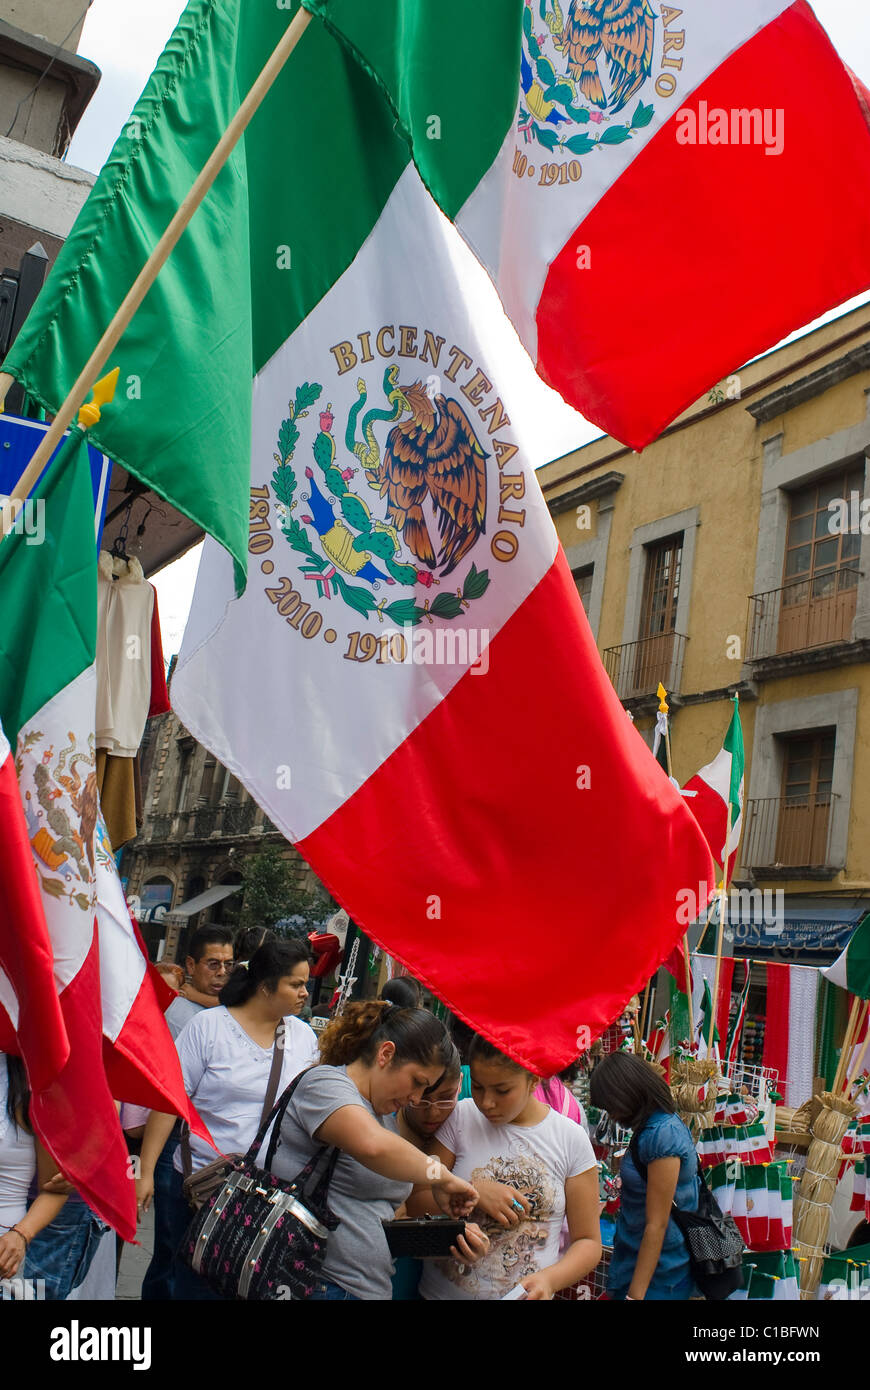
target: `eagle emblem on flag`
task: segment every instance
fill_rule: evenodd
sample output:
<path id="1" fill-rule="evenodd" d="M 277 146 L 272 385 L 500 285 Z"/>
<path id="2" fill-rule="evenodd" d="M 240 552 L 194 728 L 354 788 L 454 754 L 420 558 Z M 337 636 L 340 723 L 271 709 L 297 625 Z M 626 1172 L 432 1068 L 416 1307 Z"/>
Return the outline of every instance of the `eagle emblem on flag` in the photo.
<path id="1" fill-rule="evenodd" d="M 564 10 L 559 0 L 540 0 L 539 15 L 546 27 L 536 33 L 533 0 L 528 0 L 524 13 L 519 128 L 527 143 L 532 139 L 551 152 L 563 149 L 574 155 L 589 153 L 597 147 L 624 143 L 653 120 L 654 106 L 641 101 L 629 122 L 617 119 L 650 80 L 653 69 L 657 16 L 648 0 L 565 0 Z"/>
<path id="2" fill-rule="evenodd" d="M 356 398 L 348 410 L 344 430 L 337 429 L 332 401 L 319 414 L 319 428 L 311 444 L 311 458 L 299 476 L 293 465 L 302 425 L 324 393 L 321 384 L 307 382 L 296 388 L 280 431 L 272 485 L 280 527 L 291 548 L 299 554 L 302 577 L 315 583 L 319 599 L 338 597 L 360 614 L 391 618 L 398 626 L 415 625 L 425 618 L 457 619 L 489 586 L 489 575 L 472 564 L 456 589 L 448 588 L 420 605 L 415 594 L 451 577 L 486 532 L 487 453 L 461 401 L 442 392 L 440 376 L 399 384 L 399 366 L 387 366 L 381 382 L 385 405 L 368 408 L 369 386 L 362 376 L 355 381 Z M 271 535 L 259 541 L 253 531 L 268 518 L 268 501 L 251 496 L 252 553 L 264 552 Z M 385 423 L 390 427 L 381 441 L 374 430 Z"/>

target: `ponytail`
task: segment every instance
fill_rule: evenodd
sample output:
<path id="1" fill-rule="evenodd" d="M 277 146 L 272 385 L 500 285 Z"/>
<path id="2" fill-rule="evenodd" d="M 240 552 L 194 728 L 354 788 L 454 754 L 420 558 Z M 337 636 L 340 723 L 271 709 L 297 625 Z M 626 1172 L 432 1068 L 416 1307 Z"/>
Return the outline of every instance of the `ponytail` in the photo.
<path id="1" fill-rule="evenodd" d="M 274 993 L 281 978 L 291 974 L 298 965 L 311 962 L 311 957 L 305 943 L 297 939 L 289 940 L 274 939 L 266 942 L 255 951 L 246 965 L 237 965 L 219 995 L 220 1004 L 231 1007 L 245 1004 L 255 995 L 261 986 L 265 985 L 269 993 Z"/>
<path id="2" fill-rule="evenodd" d="M 358 1060 L 371 1064 L 383 1042 L 392 1042 L 396 1048 L 394 1063 L 416 1062 L 421 1065 L 441 1065 L 446 1033 L 443 1023 L 427 1010 L 419 1008 L 400 1008 L 384 1000 L 370 1000 L 349 1004 L 342 1015 L 329 1024 L 320 1039 L 321 1061 L 332 1066 L 346 1065 Z"/>

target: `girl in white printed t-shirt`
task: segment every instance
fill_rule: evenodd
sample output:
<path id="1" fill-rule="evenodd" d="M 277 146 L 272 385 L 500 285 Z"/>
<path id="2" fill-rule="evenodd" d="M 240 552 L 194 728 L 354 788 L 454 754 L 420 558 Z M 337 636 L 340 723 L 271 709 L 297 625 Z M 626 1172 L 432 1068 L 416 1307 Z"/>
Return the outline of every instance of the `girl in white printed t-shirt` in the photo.
<path id="1" fill-rule="evenodd" d="M 601 1261 L 597 1164 L 589 1138 L 578 1125 L 533 1097 L 541 1079 L 519 1066 L 480 1037 L 475 1037 L 470 1053 L 472 1099 L 462 1100 L 438 1132 L 431 1151 L 446 1167 L 473 1184 L 482 1198 L 480 1224 L 492 1240 L 490 1251 L 473 1265 L 461 1266 L 450 1260 L 426 1260 L 420 1287 L 421 1297 L 432 1300 L 499 1300 L 522 1284 L 527 1299 L 551 1299 L 559 1290 L 577 1283 Z M 571 1242 L 560 1258 L 560 1232 L 566 1216 Z"/>

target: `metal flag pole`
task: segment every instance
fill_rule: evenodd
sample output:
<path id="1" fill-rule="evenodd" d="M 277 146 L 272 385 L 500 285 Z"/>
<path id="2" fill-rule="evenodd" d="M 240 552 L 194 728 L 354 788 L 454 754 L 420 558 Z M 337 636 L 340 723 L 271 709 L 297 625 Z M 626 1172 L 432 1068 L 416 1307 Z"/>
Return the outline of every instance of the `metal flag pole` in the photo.
<path id="1" fill-rule="evenodd" d="M 15 516 L 34 485 L 150 289 L 255 114 L 278 77 L 312 19 L 307 11 L 300 9 L 258 77 L 116 313 L 75 383 L 30 462 L 17 482 L 0 518 L 0 543 L 12 528 Z M 0 375 L 0 407 L 14 379 L 6 372 Z"/>

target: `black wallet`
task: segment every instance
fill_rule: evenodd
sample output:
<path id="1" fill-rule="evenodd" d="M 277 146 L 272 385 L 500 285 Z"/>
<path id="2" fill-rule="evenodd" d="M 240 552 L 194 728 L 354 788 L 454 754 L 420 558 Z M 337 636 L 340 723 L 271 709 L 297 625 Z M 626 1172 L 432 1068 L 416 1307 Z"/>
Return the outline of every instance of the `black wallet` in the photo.
<path id="1" fill-rule="evenodd" d="M 390 1253 L 395 1257 L 430 1258 L 448 1256 L 458 1237 L 465 1233 L 466 1223 L 463 1219 L 454 1219 L 446 1216 L 438 1217 L 429 1215 L 422 1218 L 384 1221 L 383 1225 Z"/>

